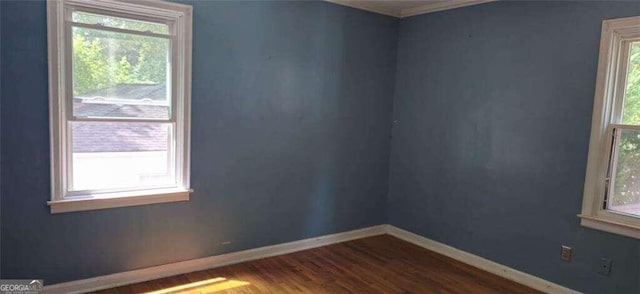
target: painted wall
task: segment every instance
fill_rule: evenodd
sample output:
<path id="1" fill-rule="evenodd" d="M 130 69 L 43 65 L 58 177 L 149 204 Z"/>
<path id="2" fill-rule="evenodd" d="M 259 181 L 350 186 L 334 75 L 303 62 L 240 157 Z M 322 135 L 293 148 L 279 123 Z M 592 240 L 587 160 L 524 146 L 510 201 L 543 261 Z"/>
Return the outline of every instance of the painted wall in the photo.
<path id="1" fill-rule="evenodd" d="M 397 20 L 324 2 L 232 2 L 194 1 L 194 20 L 192 146 L 192 200 L 187 202 L 51 215 L 45 203 L 50 197 L 46 27 L 45 2 L 2 1 L 2 102 L 1 107 L 2 147 L 2 278 L 43 278 L 47 284 L 91 277 L 285 242 L 385 223 L 385 200 L 387 188 L 390 126 L 397 39 Z"/>
<path id="2" fill-rule="evenodd" d="M 189 202 L 51 215 L 45 203 L 49 198 L 49 169 L 46 34 L 45 3 L 0 1 L 1 65 L 0 113 L 1 249 L 3 278 L 44 278 L 47 284 L 90 277 L 241 250 L 390 222 L 397 226 L 574 289 L 595 293 L 640 293 L 640 241 L 580 227 L 577 217 L 581 204 L 596 71 L 601 20 L 640 14 L 639 2 L 499 2 L 408 18 L 399 22 L 395 19 L 322 2 L 194 2 L 194 44 L 192 184 L 196 191 Z M 601 256 L 614 260 L 610 278 L 596 273 Z M 559 261 L 561 243 L 574 247 L 573 263 Z M 388 168 L 391 111 L 395 85 L 394 120 L 390 172 Z"/>
<path id="3" fill-rule="evenodd" d="M 524 2 L 501 1 L 493 3 L 403 19 L 400 23 L 388 215 L 391 224 L 554 282 L 589 293 L 640 293 L 640 241 L 581 227 L 576 214 L 580 212 L 591 122 L 601 24 L 602 20 L 640 14 L 640 2 L 594 2 L 590 1 Z M 611 277 L 596 274 L 600 257 L 613 259 Z M 570 263 L 562 262 L 559 257 L 562 243 L 574 247 L 574 260 Z"/>

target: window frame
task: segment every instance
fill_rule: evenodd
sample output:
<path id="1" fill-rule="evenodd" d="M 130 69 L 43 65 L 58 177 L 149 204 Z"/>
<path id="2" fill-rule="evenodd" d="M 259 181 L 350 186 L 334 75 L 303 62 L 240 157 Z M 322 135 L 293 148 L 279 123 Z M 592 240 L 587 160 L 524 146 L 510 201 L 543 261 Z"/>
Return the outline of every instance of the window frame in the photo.
<path id="1" fill-rule="evenodd" d="M 584 189 L 582 209 L 579 215 L 582 226 L 635 238 L 640 239 L 640 218 L 626 214 L 606 209 L 606 194 L 610 192 L 608 183 L 611 160 L 614 147 L 614 129 L 637 129 L 637 126 L 625 125 L 621 124 L 628 71 L 629 55 L 631 43 L 640 41 L 640 16 L 602 21 L 602 27 L 598 69 L 596 84 L 588 158 Z"/>
<path id="2" fill-rule="evenodd" d="M 47 7 L 49 80 L 49 95 L 51 159 L 51 200 L 47 202 L 52 213 L 88 210 L 188 200 L 191 192 L 190 185 L 190 136 L 192 25 L 192 6 L 155 0 L 120 1 L 116 0 L 47 0 Z M 169 119 L 111 118 L 90 118 L 74 117 L 73 110 L 71 48 L 71 35 L 72 23 L 70 19 L 73 10 L 143 21 L 166 23 L 170 31 L 164 37 L 170 40 L 171 68 L 171 110 Z M 174 139 L 174 160 L 172 164 L 177 184 L 171 187 L 89 190 L 81 194 L 69 191 L 71 160 L 71 150 L 70 121 L 116 122 L 148 122 L 173 124 L 173 133 L 169 140 Z M 127 32 L 129 30 L 93 25 L 82 25 L 82 27 L 97 27 L 102 30 Z M 162 35 L 155 33 L 134 31 L 140 35 Z"/>

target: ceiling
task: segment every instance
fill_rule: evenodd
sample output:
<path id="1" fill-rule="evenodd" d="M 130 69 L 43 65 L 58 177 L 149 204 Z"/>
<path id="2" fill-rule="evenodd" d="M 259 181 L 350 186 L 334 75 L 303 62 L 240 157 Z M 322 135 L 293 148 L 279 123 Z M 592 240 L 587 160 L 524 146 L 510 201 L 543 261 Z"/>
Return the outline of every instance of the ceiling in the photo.
<path id="1" fill-rule="evenodd" d="M 497 0 L 326 0 L 326 1 L 342 5 L 400 18 L 421 14 L 461 7 L 495 1 Z"/>

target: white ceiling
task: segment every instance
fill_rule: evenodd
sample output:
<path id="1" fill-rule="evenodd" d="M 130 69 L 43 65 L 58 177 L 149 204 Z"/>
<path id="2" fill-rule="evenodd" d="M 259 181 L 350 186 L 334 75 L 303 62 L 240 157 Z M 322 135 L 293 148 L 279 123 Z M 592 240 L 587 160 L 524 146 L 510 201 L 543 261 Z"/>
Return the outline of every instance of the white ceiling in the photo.
<path id="1" fill-rule="evenodd" d="M 421 14 L 461 7 L 495 1 L 497 0 L 326 0 L 326 1 L 342 5 L 369 11 L 401 18 Z"/>

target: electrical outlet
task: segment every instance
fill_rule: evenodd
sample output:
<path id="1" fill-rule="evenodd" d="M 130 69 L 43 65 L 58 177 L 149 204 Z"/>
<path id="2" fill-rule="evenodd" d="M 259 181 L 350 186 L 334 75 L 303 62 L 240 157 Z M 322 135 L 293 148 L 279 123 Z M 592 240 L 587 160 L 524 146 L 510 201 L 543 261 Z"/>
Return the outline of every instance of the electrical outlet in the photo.
<path id="1" fill-rule="evenodd" d="M 572 248 L 568 246 L 564 245 L 562 245 L 561 256 L 562 261 L 571 262 L 572 254 Z"/>
<path id="2" fill-rule="evenodd" d="M 600 260 L 600 265 L 598 273 L 602 275 L 609 276 L 611 271 L 611 267 L 612 263 L 610 259 L 602 258 Z"/>

